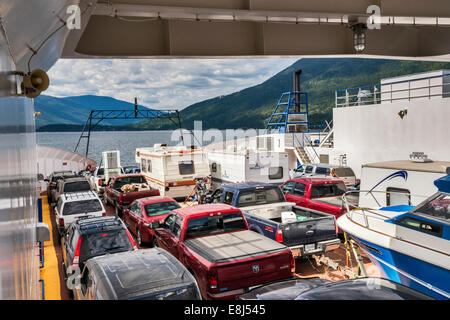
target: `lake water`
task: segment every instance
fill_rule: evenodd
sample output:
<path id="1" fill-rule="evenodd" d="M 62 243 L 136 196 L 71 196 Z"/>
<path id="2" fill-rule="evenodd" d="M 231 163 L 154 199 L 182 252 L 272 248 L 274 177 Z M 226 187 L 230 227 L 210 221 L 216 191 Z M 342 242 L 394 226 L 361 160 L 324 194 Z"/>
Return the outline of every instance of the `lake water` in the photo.
<path id="1" fill-rule="evenodd" d="M 166 131 L 99 131 L 91 132 L 88 157 L 100 163 L 102 151 L 116 150 L 120 150 L 121 166 L 135 165 L 135 149 L 141 147 L 152 147 L 157 143 L 165 143 L 170 146 L 181 145 L 180 130 L 168 130 Z M 37 132 L 37 144 L 40 145 L 50 146 L 73 151 L 75 148 L 81 133 L 79 132 Z M 185 145 L 192 145 L 199 140 L 203 141 L 202 144 L 204 146 L 214 142 L 219 142 L 205 131 L 204 135 L 206 139 L 197 138 L 197 141 L 190 133 L 183 134 Z M 254 130 L 233 132 L 226 130 L 221 131 L 223 138 L 234 136 L 238 138 L 246 136 L 254 136 L 257 132 Z M 87 139 L 82 139 L 76 152 L 85 155 Z M 201 137 L 201 135 L 196 135 L 197 137 Z"/>

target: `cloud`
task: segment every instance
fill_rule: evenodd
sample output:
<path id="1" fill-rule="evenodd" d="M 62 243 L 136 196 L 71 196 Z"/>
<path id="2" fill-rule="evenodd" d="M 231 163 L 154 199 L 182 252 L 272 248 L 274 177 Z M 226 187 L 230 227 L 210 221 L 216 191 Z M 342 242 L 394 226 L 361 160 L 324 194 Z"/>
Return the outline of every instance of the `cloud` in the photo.
<path id="1" fill-rule="evenodd" d="M 61 59 L 50 69 L 49 74 L 51 84 L 46 94 L 61 97 L 84 95 L 101 95 L 132 102 L 136 96 L 140 104 L 157 109 L 182 109 L 194 103 L 215 97 L 232 93 L 259 84 L 295 62 L 296 59 L 282 58 L 263 58 L 259 59 L 120 59 L 106 60 L 96 59 L 92 60 L 82 59 Z"/>

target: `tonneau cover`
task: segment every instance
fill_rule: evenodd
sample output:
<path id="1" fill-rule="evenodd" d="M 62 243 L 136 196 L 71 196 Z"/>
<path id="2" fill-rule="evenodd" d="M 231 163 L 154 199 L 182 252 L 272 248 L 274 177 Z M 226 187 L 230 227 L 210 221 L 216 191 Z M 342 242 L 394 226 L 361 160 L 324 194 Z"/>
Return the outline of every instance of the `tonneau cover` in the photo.
<path id="1" fill-rule="evenodd" d="M 240 260 L 253 257 L 257 257 L 272 253 L 280 252 L 287 249 L 286 245 L 281 244 L 250 230 L 234 232 L 211 236 L 202 237 L 185 241 L 185 245 L 189 248 L 198 253 L 209 261 L 216 263 L 221 262 Z"/>

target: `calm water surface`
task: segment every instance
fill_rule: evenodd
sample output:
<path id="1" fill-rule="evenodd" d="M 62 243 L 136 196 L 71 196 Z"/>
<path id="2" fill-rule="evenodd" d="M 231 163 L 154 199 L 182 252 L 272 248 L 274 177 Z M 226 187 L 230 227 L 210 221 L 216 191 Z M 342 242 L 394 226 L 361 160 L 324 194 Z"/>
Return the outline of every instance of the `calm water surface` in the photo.
<path id="1" fill-rule="evenodd" d="M 88 157 L 100 163 L 102 151 L 119 150 L 121 159 L 122 166 L 131 165 L 135 165 L 135 149 L 141 147 L 151 147 L 157 143 L 165 143 L 170 146 L 182 145 L 180 137 L 180 131 L 166 130 L 168 131 L 100 131 L 91 133 Z M 37 144 L 42 145 L 55 147 L 73 151 L 75 148 L 81 133 L 79 132 L 37 132 Z M 193 145 L 196 141 L 191 134 L 183 134 L 185 145 Z M 82 139 L 77 150 L 78 153 L 85 154 L 87 139 Z M 203 141 L 202 145 L 207 145 L 212 142 L 219 142 L 212 139 L 207 141 Z M 239 138 L 245 135 L 241 132 L 237 132 L 236 136 Z M 223 137 L 227 137 L 225 131 L 222 131 Z"/>

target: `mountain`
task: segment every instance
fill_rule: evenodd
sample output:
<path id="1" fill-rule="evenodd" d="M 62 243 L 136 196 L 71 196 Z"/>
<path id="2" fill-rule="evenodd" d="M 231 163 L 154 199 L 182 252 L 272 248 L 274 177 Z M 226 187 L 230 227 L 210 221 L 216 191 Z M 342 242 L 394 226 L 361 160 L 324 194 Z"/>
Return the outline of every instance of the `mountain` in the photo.
<path id="1" fill-rule="evenodd" d="M 125 101 L 115 99 L 111 97 L 89 95 L 60 98 L 45 95 L 41 95 L 35 99 L 35 112 L 41 112 L 41 116 L 36 118 L 36 127 L 41 128 L 45 127 L 49 128 L 56 127 L 61 129 L 61 125 L 69 125 L 73 128 L 78 127 L 72 125 L 81 125 L 81 130 L 88 117 L 91 110 L 111 110 L 134 109 L 134 103 L 130 103 Z M 100 123 L 104 126 L 110 125 L 115 126 L 124 124 L 128 125 L 143 120 L 104 120 Z M 139 110 L 146 107 L 139 105 Z"/>
<path id="2" fill-rule="evenodd" d="M 308 95 L 310 119 L 313 124 L 319 124 L 330 118 L 334 107 L 336 90 L 359 86 L 379 83 L 380 79 L 402 75 L 440 69 L 450 69 L 450 63 L 354 58 L 308 58 L 299 60 L 269 79 L 258 85 L 224 96 L 214 98 L 194 104 L 182 110 L 181 114 L 184 128 L 193 128 L 193 120 L 203 120 L 203 129 L 212 128 L 224 129 L 229 128 L 264 128 L 276 104 L 282 93 L 293 90 L 293 72 L 301 68 L 301 91 L 306 91 Z M 133 126 L 140 127 L 146 123 L 138 123 Z"/>
<path id="3" fill-rule="evenodd" d="M 309 110 L 311 123 L 318 124 L 330 118 L 335 99 L 335 90 L 380 83 L 380 79 L 397 76 L 441 69 L 450 69 L 450 63 L 356 58 L 305 58 L 297 61 L 274 76 L 259 84 L 231 94 L 202 101 L 187 107 L 181 111 L 182 127 L 190 129 L 194 128 L 194 120 L 201 120 L 203 129 L 214 128 L 220 129 L 235 128 L 264 128 L 278 100 L 283 92 L 291 91 L 293 87 L 293 72 L 302 68 L 301 81 L 301 90 L 308 93 Z M 44 114 L 37 121 L 37 126 L 53 124 L 84 124 L 90 110 L 94 107 L 98 110 L 102 107 L 133 108 L 133 104 L 108 97 L 86 96 L 63 98 L 57 98 L 46 96 L 40 96 L 35 101 L 36 109 Z M 168 121 L 156 120 L 148 120 L 135 123 L 117 120 L 118 121 L 104 121 L 101 125 L 114 125 L 115 129 L 128 130 L 172 129 L 174 125 Z M 61 126 L 46 126 L 49 131 L 61 130 Z"/>

